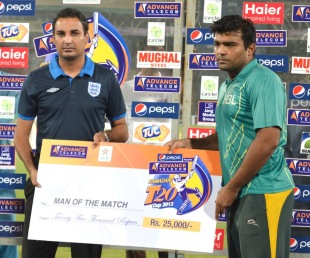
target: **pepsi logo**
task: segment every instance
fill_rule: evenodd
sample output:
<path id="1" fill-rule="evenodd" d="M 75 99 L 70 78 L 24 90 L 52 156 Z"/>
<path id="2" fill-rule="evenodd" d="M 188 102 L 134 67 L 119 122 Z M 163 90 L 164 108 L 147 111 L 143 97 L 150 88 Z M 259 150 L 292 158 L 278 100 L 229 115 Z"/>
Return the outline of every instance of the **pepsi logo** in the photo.
<path id="1" fill-rule="evenodd" d="M 2 2 L 0 2 L 0 14 L 4 12 L 5 10 L 5 4 Z"/>
<path id="2" fill-rule="evenodd" d="M 166 155 L 164 154 L 160 154 L 158 158 L 160 160 L 165 160 L 166 159 Z"/>
<path id="3" fill-rule="evenodd" d="M 302 98 L 305 94 L 306 92 L 305 88 L 301 85 L 298 85 L 293 88 L 293 93 L 294 97 L 298 98 Z"/>
<path id="4" fill-rule="evenodd" d="M 135 108 L 135 113 L 139 116 L 144 116 L 147 112 L 147 106 L 145 104 L 141 103 L 140 103 L 136 105 Z"/>
<path id="5" fill-rule="evenodd" d="M 294 199 L 298 199 L 301 195 L 301 192 L 299 188 L 298 187 L 294 187 Z"/>
<path id="6" fill-rule="evenodd" d="M 199 43 L 201 40 L 202 42 L 203 36 L 202 32 L 198 30 L 194 30 L 190 35 L 190 40 L 191 38 L 192 42 L 197 43 Z"/>
<path id="7" fill-rule="evenodd" d="M 298 243 L 296 239 L 292 238 L 290 238 L 290 251 L 295 251 L 298 247 Z"/>
<path id="8" fill-rule="evenodd" d="M 44 26 L 44 30 L 47 34 L 52 33 L 52 28 L 53 30 L 52 23 L 46 23 Z"/>

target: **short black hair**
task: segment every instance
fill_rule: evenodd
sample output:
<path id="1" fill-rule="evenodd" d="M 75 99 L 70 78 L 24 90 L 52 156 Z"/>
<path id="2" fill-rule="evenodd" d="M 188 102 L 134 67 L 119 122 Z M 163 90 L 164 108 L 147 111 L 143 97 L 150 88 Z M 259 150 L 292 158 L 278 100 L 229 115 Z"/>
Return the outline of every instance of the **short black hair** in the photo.
<path id="1" fill-rule="evenodd" d="M 244 18 L 239 15 L 227 15 L 216 21 L 210 26 L 211 30 L 213 33 L 217 33 L 224 34 L 230 32 L 236 32 L 240 31 L 242 34 L 242 41 L 243 39 L 245 49 L 247 49 L 252 43 L 256 44 L 256 30 L 252 20 Z"/>
<path id="2" fill-rule="evenodd" d="M 55 25 L 58 19 L 61 18 L 69 18 L 67 17 L 74 18 L 78 18 L 82 25 L 83 26 L 84 34 L 88 33 L 89 27 L 88 21 L 87 20 L 85 16 L 78 10 L 74 8 L 66 8 L 59 11 L 56 16 L 53 20 L 52 24 L 53 28 L 53 35 L 55 32 Z"/>

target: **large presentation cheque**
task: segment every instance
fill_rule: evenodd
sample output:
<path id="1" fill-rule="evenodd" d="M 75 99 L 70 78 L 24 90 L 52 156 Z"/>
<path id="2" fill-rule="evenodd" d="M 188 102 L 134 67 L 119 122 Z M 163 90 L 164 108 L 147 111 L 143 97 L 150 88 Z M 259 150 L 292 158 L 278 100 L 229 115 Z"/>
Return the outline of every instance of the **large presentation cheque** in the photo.
<path id="1" fill-rule="evenodd" d="M 213 252 L 216 223 L 214 218 L 215 210 L 215 199 L 220 188 L 221 178 L 221 172 L 218 152 L 212 151 L 181 149 L 176 150 L 174 154 L 168 154 L 168 147 L 120 143 L 104 143 L 93 149 L 90 142 L 51 140 L 44 140 L 41 153 L 38 174 L 38 180 L 43 188 L 35 188 L 35 193 L 28 239 L 68 242 L 90 243 L 135 248 L 135 247 L 200 252 Z"/>

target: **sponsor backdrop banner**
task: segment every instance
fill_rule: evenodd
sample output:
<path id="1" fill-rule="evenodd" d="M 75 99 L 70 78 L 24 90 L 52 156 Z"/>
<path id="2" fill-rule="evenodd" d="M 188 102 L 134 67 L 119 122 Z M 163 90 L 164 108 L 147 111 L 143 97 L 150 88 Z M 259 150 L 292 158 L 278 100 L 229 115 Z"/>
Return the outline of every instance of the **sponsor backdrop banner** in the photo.
<path id="1" fill-rule="evenodd" d="M 221 183 L 221 175 L 218 152 L 212 151 L 181 149 L 172 154 L 168 154 L 168 148 L 161 146 L 141 145 L 121 143 L 103 143 L 95 149 L 91 147 L 92 142 L 44 140 L 39 165 L 38 180 L 43 187 L 35 189 L 35 194 L 31 219 L 29 235 L 30 239 L 53 241 L 88 243 L 122 246 L 205 252 L 212 252 L 214 247 L 216 224 L 214 217 L 215 209 L 215 199 Z M 183 241 L 189 237 L 196 241 Z"/>

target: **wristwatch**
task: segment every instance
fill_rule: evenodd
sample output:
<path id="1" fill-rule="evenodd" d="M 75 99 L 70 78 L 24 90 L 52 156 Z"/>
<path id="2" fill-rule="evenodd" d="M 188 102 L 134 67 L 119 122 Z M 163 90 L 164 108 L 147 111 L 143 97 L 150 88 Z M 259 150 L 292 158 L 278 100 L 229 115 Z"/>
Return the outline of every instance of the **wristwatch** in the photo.
<path id="1" fill-rule="evenodd" d="M 103 136 L 104 135 L 106 143 L 107 142 L 111 141 L 110 140 L 106 132 L 104 131 L 102 131 Z"/>

